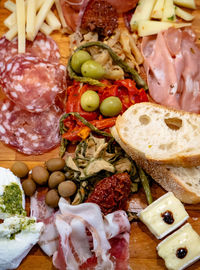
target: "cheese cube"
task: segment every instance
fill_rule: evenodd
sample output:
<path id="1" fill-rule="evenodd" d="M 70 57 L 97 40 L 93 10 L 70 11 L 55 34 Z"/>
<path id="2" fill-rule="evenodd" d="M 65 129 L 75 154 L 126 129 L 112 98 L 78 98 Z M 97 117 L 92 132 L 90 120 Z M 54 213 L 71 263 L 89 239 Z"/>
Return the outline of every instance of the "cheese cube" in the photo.
<path id="1" fill-rule="evenodd" d="M 200 236 L 193 230 L 192 226 L 188 223 L 182 227 L 174 233 L 161 242 L 157 247 L 157 249 L 159 256 L 163 258 L 165 260 L 165 264 L 168 269 L 173 270 L 180 270 L 184 269 L 189 266 L 200 258 Z"/>
<path id="2" fill-rule="evenodd" d="M 138 215 L 140 219 L 156 237 L 156 238 L 160 239 L 162 238 L 177 228 L 185 222 L 189 217 L 187 213 L 184 208 L 183 204 L 176 198 L 172 192 L 168 192 L 168 193 L 164 195 L 157 200 L 155 201 L 142 211 Z"/>

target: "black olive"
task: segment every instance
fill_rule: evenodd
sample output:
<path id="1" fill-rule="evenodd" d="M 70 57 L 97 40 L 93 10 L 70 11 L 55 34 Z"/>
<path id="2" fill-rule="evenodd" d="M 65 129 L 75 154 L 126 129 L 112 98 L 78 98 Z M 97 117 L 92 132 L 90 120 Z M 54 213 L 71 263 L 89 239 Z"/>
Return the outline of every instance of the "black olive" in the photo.
<path id="1" fill-rule="evenodd" d="M 179 248 L 178 250 L 177 248 L 176 255 L 179 259 L 183 259 L 187 254 L 187 252 L 188 252 L 186 248 Z"/>
<path id="2" fill-rule="evenodd" d="M 173 224 L 174 222 L 173 213 L 170 211 L 166 211 L 160 215 L 162 216 L 162 217 L 165 223 L 169 224 Z"/>

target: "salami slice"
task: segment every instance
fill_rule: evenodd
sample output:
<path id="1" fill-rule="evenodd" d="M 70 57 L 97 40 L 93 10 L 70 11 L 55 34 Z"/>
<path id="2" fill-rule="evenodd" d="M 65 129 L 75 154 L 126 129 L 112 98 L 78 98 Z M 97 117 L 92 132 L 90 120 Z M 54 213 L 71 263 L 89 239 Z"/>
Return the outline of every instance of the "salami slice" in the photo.
<path id="1" fill-rule="evenodd" d="M 7 99 L 0 102 L 0 140 L 9 145 L 13 147 L 20 152 L 30 155 L 36 155 L 41 154 L 50 150 L 58 145 L 60 141 L 59 128 L 59 120 L 61 116 L 63 111 L 58 107 L 56 105 L 52 105 L 49 109 L 41 113 L 31 113 L 23 110 L 18 106 L 11 101 Z"/>
<path id="2" fill-rule="evenodd" d="M 4 70 L 2 74 L 0 83 L 6 96 L 23 109 L 32 112 L 41 112 L 45 110 L 51 106 L 54 101 L 57 94 L 61 93 L 65 90 L 66 86 L 66 74 L 65 67 L 62 65 L 48 62 L 38 57 L 27 54 L 18 54 L 13 57 L 6 62 Z"/>
<path id="3" fill-rule="evenodd" d="M 51 37 L 47 36 L 40 32 L 39 32 L 34 41 L 35 42 L 32 42 L 28 41 L 27 43 L 26 52 L 28 52 L 33 56 L 37 56 L 48 61 L 52 63 L 52 62 L 59 63 L 60 57 L 59 49 L 57 44 L 56 43 Z"/>

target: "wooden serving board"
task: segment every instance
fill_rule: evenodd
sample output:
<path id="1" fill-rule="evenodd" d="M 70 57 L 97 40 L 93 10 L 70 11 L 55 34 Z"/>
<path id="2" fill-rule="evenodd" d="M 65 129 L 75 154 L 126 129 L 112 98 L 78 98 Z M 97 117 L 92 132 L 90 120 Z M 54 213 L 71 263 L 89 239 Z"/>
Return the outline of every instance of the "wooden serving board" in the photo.
<path id="1" fill-rule="evenodd" d="M 135 270 L 157 270 L 166 269 L 163 260 L 159 258 L 156 251 L 156 247 L 159 242 L 149 231 L 143 223 L 139 222 L 134 222 L 131 226 L 130 251 L 130 266 Z M 48 159 L 54 157 L 58 157 L 58 148 L 51 151 L 45 154 L 37 156 L 27 156 L 17 152 L 1 143 L 0 144 L 0 167 L 10 168 L 13 163 L 17 160 L 26 162 L 30 169 L 36 165 L 42 165 Z M 38 245 L 36 245 L 22 262 L 18 269 L 21 270 L 51 270 L 55 269 L 52 264 L 52 260 L 41 251 Z M 62 57 L 61 60 L 62 64 L 66 64 L 68 59 L 69 51 L 68 49 L 69 45 L 68 37 L 60 32 L 56 32 L 51 35 L 54 40 L 58 43 Z M 200 234 L 200 204 L 196 205 L 185 205 L 190 216 L 189 221 L 195 230 Z M 197 43 L 200 43 L 200 0 L 196 0 L 197 10 L 193 11 L 195 18 L 192 26 L 198 37 Z M 0 36 L 2 36 L 7 30 L 3 23 L 4 19 L 11 13 L 3 7 L 5 0 L 0 0 Z M 138 194 L 134 195 L 133 207 L 136 209 L 146 206 L 145 196 L 141 190 Z M 165 193 L 165 191 L 155 183 L 153 183 L 152 190 L 153 198 L 156 199 Z M 192 266 L 187 269 L 189 270 L 195 270 L 200 269 L 200 260 Z M 0 98 L 4 97 L 3 96 L 0 89 Z"/>

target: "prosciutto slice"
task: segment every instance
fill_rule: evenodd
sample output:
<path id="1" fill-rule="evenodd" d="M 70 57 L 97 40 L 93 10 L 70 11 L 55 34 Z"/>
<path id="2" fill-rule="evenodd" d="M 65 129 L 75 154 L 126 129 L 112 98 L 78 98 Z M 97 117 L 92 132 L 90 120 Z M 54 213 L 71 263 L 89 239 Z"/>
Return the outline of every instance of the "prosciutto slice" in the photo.
<path id="1" fill-rule="evenodd" d="M 58 249 L 53 256 L 53 263 L 56 268 L 61 269 L 71 269 L 75 270 L 82 269 L 105 269 L 112 270 L 121 269 L 125 270 L 128 269 L 128 257 L 129 255 L 128 250 L 130 226 L 125 212 L 121 210 L 107 215 L 104 220 L 99 206 L 93 203 L 86 203 L 75 206 L 70 205 L 61 197 L 59 204 L 61 214 L 56 216 L 56 225 L 59 235 L 59 245 Z"/>
<path id="2" fill-rule="evenodd" d="M 184 30 L 171 28 L 166 31 L 161 32 L 156 36 L 144 37 L 142 43 L 142 51 L 144 58 L 144 64 L 146 72 L 150 95 L 154 100 L 156 102 L 176 109 L 180 109 L 191 112 L 199 113 L 200 111 L 200 51 L 195 44 L 195 34 L 190 30 L 186 29 Z"/>

